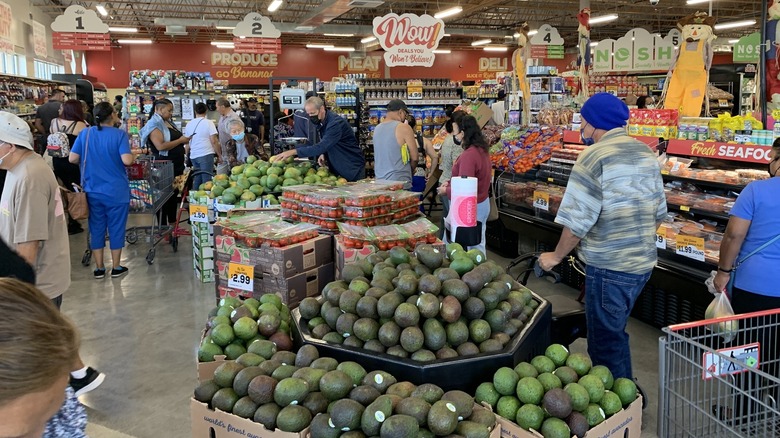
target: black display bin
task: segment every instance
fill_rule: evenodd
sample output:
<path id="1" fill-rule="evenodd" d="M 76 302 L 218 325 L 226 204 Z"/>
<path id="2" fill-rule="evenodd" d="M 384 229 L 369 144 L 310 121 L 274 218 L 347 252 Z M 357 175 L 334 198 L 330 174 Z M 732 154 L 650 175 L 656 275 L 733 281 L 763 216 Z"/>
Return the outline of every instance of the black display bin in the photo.
<path id="1" fill-rule="evenodd" d="M 339 361 L 353 361 L 359 363 L 368 371 L 380 370 L 390 373 L 399 381 L 409 381 L 415 384 L 434 383 L 446 391 L 458 389 L 473 394 L 479 384 L 492 380 L 493 374 L 501 367 L 512 367 L 523 361 L 529 361 L 537 355 L 543 355 L 550 343 L 551 307 L 548 302 L 533 292 L 533 299 L 539 303 L 538 309 L 501 352 L 439 360 L 423 363 L 358 348 L 329 343 L 312 337 L 306 324 L 302 324 L 299 309 L 292 309 L 295 348 L 299 348 L 304 344 L 314 345 L 321 356 L 334 358 Z"/>

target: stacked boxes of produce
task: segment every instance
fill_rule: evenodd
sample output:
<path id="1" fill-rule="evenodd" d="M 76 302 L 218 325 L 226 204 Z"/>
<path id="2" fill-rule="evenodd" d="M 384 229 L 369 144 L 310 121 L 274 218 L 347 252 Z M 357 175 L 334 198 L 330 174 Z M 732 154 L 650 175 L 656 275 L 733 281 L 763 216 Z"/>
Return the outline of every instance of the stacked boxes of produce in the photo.
<path id="1" fill-rule="evenodd" d="M 213 224 L 215 217 L 214 205 L 211 199 L 206 196 L 198 196 L 198 192 L 193 192 L 188 199 L 192 237 L 193 249 L 193 268 L 198 279 L 203 283 L 215 281 L 214 246 L 215 242 Z"/>
<path id="2" fill-rule="evenodd" d="M 259 213 L 242 216 L 235 216 L 218 222 L 215 227 L 217 290 L 217 297 L 234 296 L 260 296 L 266 294 L 278 294 L 287 305 L 294 306 L 305 297 L 317 294 L 325 284 L 333 279 L 333 258 L 332 237 L 318 234 L 316 226 L 309 224 L 292 224 L 285 222 L 276 214 Z"/>
<path id="3" fill-rule="evenodd" d="M 545 126 L 541 127 L 523 128 L 516 126 L 509 126 L 501 133 L 501 142 L 491 147 L 491 161 L 496 169 L 520 174 L 526 172 L 550 159 L 553 151 L 563 148 L 563 128 Z"/>
<path id="4" fill-rule="evenodd" d="M 281 216 L 287 220 L 316 224 L 322 231 L 337 232 L 339 223 L 365 227 L 407 222 L 420 216 L 419 208 L 420 202 L 418 193 L 399 190 L 403 186 L 399 183 L 362 182 L 335 188 L 327 188 L 305 185 L 285 188 L 281 200 Z"/>
<path id="5" fill-rule="evenodd" d="M 676 138 L 681 140 L 708 141 L 730 143 L 753 144 L 770 146 L 776 136 L 774 131 L 765 130 L 763 124 L 751 115 L 741 116 L 732 116 L 723 112 L 716 118 L 681 118 Z"/>

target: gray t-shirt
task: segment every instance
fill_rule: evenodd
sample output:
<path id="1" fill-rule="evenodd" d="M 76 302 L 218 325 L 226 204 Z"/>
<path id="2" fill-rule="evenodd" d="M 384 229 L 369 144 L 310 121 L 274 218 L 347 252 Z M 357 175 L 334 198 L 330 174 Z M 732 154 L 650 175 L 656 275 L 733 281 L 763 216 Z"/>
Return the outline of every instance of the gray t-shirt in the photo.
<path id="1" fill-rule="evenodd" d="M 47 130 L 44 134 L 48 134 L 48 129 L 50 128 L 52 120 L 58 118 L 59 114 L 59 110 L 62 104 L 58 101 L 54 100 L 51 100 L 46 103 L 38 107 L 36 113 L 36 118 L 41 119 L 43 128 Z"/>
<path id="2" fill-rule="evenodd" d="M 375 167 L 376 180 L 399 181 L 404 182 L 404 189 L 410 189 L 412 185 L 412 169 L 409 163 L 403 164 L 401 148 L 396 137 L 396 129 L 400 122 L 396 121 L 391 121 L 382 123 L 376 127 L 373 135 Z M 406 146 L 412 148 L 417 148 L 416 144 Z"/>
<path id="3" fill-rule="evenodd" d="M 8 172 L 0 203 L 0 237 L 12 248 L 21 243 L 39 241 L 39 251 L 34 267 L 37 278 L 36 286 L 49 298 L 55 298 L 61 295 L 69 288 L 71 281 L 70 273 L 71 269 L 67 228 L 63 201 L 54 174 L 42 157 L 34 153 L 30 153 Z"/>

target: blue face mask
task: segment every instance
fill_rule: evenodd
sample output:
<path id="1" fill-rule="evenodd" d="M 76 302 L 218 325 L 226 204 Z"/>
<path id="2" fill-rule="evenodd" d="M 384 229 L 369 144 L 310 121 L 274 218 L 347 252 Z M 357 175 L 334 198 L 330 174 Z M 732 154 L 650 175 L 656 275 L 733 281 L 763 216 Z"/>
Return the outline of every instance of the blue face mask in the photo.
<path id="1" fill-rule="evenodd" d="M 584 145 L 589 146 L 593 145 L 595 142 L 594 138 L 590 137 L 585 137 L 584 134 L 584 130 L 585 126 L 583 126 L 580 131 L 581 137 L 581 139 Z"/>
<path id="2" fill-rule="evenodd" d="M 245 133 L 243 132 L 241 133 L 236 135 L 232 135 L 232 139 L 238 142 L 239 142 L 243 141 L 245 137 Z"/>

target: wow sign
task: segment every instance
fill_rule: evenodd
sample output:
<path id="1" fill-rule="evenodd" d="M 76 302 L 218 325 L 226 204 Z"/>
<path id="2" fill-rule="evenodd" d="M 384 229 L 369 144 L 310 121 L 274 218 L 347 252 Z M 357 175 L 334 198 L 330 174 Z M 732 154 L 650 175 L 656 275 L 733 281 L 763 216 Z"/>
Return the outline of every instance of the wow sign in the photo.
<path id="1" fill-rule="evenodd" d="M 431 67 L 435 59 L 434 51 L 438 46 L 439 42 L 444 35 L 444 22 L 427 14 L 420 16 L 412 14 L 399 15 L 393 13 L 373 19 L 373 32 L 385 52 L 384 57 L 387 66 L 420 66 Z"/>

